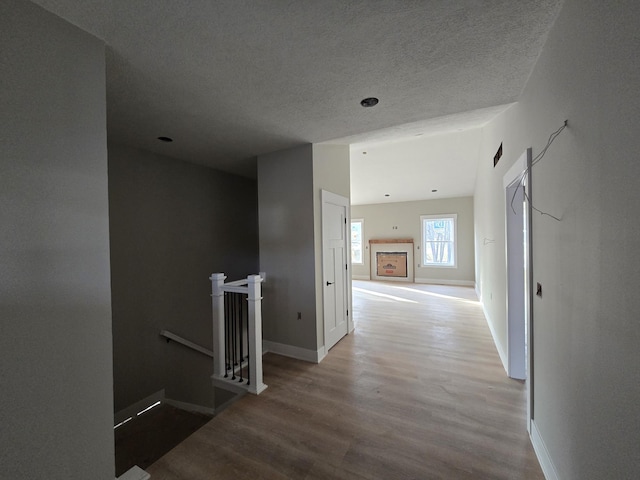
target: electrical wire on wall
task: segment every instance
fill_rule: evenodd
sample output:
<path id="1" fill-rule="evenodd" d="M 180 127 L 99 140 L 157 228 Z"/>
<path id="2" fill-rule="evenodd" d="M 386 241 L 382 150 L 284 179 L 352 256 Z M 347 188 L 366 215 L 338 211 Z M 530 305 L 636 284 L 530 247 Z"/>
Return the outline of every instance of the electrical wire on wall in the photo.
<path id="1" fill-rule="evenodd" d="M 529 172 L 529 167 L 522 174 L 518 182 L 518 186 L 515 190 L 510 205 L 515 215 L 516 211 L 513 205 L 517 192 L 522 186 L 524 195 L 527 200 L 531 205 L 532 209 L 541 214 L 551 217 L 557 221 L 561 221 L 561 219 L 549 213 L 543 211 L 537 208 L 533 205 L 524 185 L 526 179 Z M 546 145 L 538 155 L 531 161 L 531 169 L 539 162 L 540 162 L 553 142 L 568 125 L 568 120 L 565 120 L 562 126 L 551 134 Z"/>

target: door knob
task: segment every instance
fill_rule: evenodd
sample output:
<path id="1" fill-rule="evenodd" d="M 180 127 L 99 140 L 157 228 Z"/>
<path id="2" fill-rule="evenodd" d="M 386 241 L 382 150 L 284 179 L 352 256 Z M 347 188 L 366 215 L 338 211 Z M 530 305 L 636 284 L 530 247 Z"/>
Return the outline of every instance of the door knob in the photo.
<path id="1" fill-rule="evenodd" d="M 334 283 L 335 282 L 331 282 L 327 281 L 326 284 L 326 286 L 333 285 Z"/>

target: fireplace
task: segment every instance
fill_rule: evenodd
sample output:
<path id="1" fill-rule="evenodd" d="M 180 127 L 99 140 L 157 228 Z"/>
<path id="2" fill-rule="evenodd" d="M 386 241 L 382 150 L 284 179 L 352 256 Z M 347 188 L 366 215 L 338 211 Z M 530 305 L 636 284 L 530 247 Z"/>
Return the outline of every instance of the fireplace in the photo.
<path id="1" fill-rule="evenodd" d="M 370 278 L 373 280 L 414 282 L 413 249 L 413 239 L 369 239 L 370 249 Z"/>
<path id="2" fill-rule="evenodd" d="M 398 277 L 407 278 L 407 252 L 376 252 L 376 275 L 380 277 Z"/>

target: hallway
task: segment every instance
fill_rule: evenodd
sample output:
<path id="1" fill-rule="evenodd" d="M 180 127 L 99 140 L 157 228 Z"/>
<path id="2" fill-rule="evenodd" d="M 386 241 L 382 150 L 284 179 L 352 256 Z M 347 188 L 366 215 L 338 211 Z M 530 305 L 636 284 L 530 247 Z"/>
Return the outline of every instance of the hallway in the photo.
<path id="1" fill-rule="evenodd" d="M 525 429 L 525 384 L 506 378 L 473 288 L 353 281 L 355 332 L 340 341 L 319 366 L 267 353 L 264 358 L 265 383 L 270 386 L 261 396 L 244 396 L 148 469 L 154 480 L 249 479 L 543 479 Z"/>

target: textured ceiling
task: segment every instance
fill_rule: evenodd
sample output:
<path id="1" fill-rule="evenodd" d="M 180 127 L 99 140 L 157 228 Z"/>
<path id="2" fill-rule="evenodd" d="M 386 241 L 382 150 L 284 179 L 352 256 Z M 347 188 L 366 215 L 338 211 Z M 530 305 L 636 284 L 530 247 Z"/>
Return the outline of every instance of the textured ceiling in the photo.
<path id="1" fill-rule="evenodd" d="M 107 105 L 110 140 L 248 176 L 255 176 L 255 156 L 309 142 L 343 141 L 354 144 L 376 141 L 371 132 L 380 132 L 380 141 L 405 137 L 430 127 L 450 132 L 456 117 L 466 129 L 481 122 L 461 113 L 479 110 L 485 116 L 518 98 L 535 63 L 562 0 L 438 0 L 403 1 L 285 0 L 258 1 L 236 0 L 36 0 L 38 4 L 105 40 L 107 47 Z M 359 106 L 361 98 L 378 96 L 380 104 L 368 110 Z M 159 136 L 171 136 L 175 141 L 167 145 L 155 139 Z"/>
<path id="2" fill-rule="evenodd" d="M 407 123 L 387 128 L 330 140 L 322 143 L 335 144 L 347 144 L 354 148 L 364 148 L 384 143 L 395 143 L 412 140 L 414 137 L 439 135 L 469 129 L 473 129 L 483 126 L 513 104 L 508 104 L 479 109 L 461 113 L 432 118 L 415 122 Z"/>

